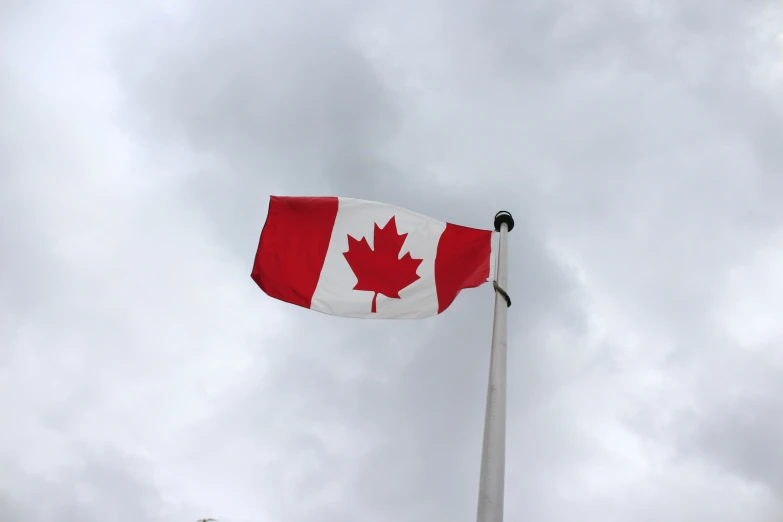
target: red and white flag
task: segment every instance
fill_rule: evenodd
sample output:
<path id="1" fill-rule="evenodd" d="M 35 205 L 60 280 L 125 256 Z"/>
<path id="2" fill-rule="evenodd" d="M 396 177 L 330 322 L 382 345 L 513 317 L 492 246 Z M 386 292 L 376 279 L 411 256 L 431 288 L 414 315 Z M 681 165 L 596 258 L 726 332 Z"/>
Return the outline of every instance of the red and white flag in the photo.
<path id="1" fill-rule="evenodd" d="M 271 196 L 268 215 L 261 236 L 251 276 L 264 292 L 276 299 L 332 315 L 360 318 L 423 318 L 441 313 L 450 305 L 462 289 L 475 287 L 494 279 L 495 259 L 495 232 L 465 227 L 436 220 L 392 205 L 355 199 L 332 197 L 289 197 Z"/>

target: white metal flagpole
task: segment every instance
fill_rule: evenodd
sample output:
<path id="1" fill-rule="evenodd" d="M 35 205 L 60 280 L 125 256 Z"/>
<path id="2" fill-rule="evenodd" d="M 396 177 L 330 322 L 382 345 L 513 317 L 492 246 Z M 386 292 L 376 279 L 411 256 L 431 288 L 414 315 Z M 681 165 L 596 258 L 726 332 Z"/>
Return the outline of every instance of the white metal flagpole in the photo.
<path id="1" fill-rule="evenodd" d="M 504 510 L 505 450 L 506 422 L 506 371 L 507 349 L 507 309 L 512 304 L 506 291 L 507 279 L 507 236 L 514 226 L 514 220 L 509 212 L 501 211 L 496 214 L 494 222 L 495 230 L 499 232 L 496 272 L 496 276 L 493 285 L 495 289 L 495 302 L 489 376 L 481 464 L 478 505 L 477 522 L 502 522 Z"/>

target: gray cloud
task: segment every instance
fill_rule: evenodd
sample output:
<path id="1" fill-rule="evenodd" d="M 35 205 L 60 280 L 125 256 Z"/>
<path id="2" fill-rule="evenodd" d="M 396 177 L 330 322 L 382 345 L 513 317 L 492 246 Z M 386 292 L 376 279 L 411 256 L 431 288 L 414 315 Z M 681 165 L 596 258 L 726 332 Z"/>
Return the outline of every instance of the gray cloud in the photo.
<path id="1" fill-rule="evenodd" d="M 48 520 L 83 520 L 87 521 L 114 520 L 165 520 L 161 509 L 162 503 L 157 491 L 148 481 L 147 476 L 138 472 L 147 466 L 137 460 L 118 454 L 100 455 L 87 451 L 88 457 L 78 467 L 68 470 L 67 478 L 60 480 L 49 480 L 17 474 L 8 498 L 0 498 L 0 513 L 6 520 L 29 520 L 33 522 Z M 186 514 L 171 512 L 178 518 Z"/>
<path id="2" fill-rule="evenodd" d="M 466 291 L 445 315 L 423 322 L 344 321 L 270 301 L 254 286 L 248 275 L 269 194 L 330 194 L 386 201 L 459 224 L 487 228 L 496 210 L 511 209 L 518 223 L 511 239 L 507 520 L 774 520 L 781 513 L 778 379 L 783 371 L 775 337 L 759 347 L 740 331 L 755 318 L 736 309 L 736 292 L 755 300 L 766 291 L 757 284 L 728 288 L 732 273 L 760 271 L 749 257 L 776 242 L 783 161 L 774 140 L 783 124 L 766 40 L 758 40 L 750 22 L 762 15 L 761 3 L 725 1 L 707 14 L 697 2 L 509 3 L 406 3 L 248 4 L 239 0 L 219 5 L 202 2 L 153 8 L 120 5 L 95 11 L 89 27 L 108 27 L 99 40 L 65 29 L 50 36 L 52 49 L 69 41 L 70 74 L 48 62 L 28 69 L 9 53 L 6 65 L 19 82 L 1 82 L 0 122 L 0 219 L 20 223 L 0 238 L 4 256 L 0 297 L 3 380 L 13 427 L 0 438 L 4 508 L 28 520 L 170 520 L 211 515 L 224 520 L 456 520 L 475 515 L 491 320 L 491 288 Z M 111 52 L 111 62 L 82 63 L 78 49 L 95 49 L 97 40 Z M 81 502 L 79 486 L 93 491 L 94 502 Z M 112 83 L 85 74 L 96 69 L 110 75 Z M 49 492 L 47 501 L 35 504 L 31 492 Z M 45 78 L 54 78 L 62 88 L 42 87 Z M 94 447 L 115 449 L 95 456 Z"/>

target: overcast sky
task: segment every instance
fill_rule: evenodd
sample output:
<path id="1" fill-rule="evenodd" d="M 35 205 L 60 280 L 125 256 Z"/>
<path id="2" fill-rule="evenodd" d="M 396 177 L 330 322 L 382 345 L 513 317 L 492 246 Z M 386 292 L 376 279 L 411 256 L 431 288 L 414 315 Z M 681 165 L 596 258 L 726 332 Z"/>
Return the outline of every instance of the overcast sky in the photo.
<path id="1" fill-rule="evenodd" d="M 252 283 L 250 271 L 270 194 L 343 196 L 383 201 L 453 223 L 490 229 L 495 211 L 509 209 L 518 223 L 510 236 L 506 521 L 543 522 L 775 522 L 783 520 L 783 91 L 783 4 L 769 0 L 286 0 L 0 0 L 0 506 L 0 520 L 32 522 L 174 522 L 212 516 L 223 522 L 447 522 L 475 520 L 493 299 L 490 285 L 463 292 L 444 315 L 419 321 L 366 321 L 330 317 L 272 300 Z"/>

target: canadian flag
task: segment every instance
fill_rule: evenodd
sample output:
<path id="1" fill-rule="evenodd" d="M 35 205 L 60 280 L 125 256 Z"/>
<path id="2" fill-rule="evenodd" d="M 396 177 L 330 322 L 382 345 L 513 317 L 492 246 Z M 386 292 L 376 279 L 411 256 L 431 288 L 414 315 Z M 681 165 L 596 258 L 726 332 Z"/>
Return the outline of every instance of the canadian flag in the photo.
<path id="1" fill-rule="evenodd" d="M 440 221 L 388 204 L 347 198 L 329 197 L 291 197 L 271 196 L 267 218 L 261 235 L 251 276 L 262 290 L 273 298 L 331 315 L 359 318 L 421 318 L 439 314 L 449 307 L 462 289 L 476 287 L 494 279 L 496 232 L 465 227 Z"/>

